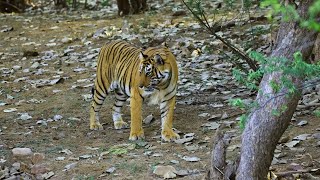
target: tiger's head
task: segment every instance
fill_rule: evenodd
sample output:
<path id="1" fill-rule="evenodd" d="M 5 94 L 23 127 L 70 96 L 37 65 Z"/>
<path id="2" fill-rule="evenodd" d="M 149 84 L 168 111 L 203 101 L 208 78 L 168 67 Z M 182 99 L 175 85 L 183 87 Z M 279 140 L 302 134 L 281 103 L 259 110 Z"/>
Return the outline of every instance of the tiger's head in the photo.
<path id="1" fill-rule="evenodd" d="M 145 91 L 149 91 L 150 92 L 155 90 L 158 89 L 158 86 L 167 81 L 167 80 L 169 76 L 169 72 L 166 67 L 165 61 L 163 57 L 164 55 L 157 54 L 147 55 L 143 53 L 141 53 L 139 59 L 140 57 L 140 64 L 139 68 L 140 78 L 140 82 L 139 86 L 140 88 L 144 88 Z"/>

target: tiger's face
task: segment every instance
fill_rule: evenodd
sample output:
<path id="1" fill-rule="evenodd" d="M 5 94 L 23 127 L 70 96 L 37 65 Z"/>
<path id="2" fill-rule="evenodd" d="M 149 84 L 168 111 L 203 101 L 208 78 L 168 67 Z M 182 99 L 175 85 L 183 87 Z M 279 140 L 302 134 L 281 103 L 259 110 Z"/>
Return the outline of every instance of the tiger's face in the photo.
<path id="1" fill-rule="evenodd" d="M 139 71 L 141 79 L 139 88 L 144 88 L 145 91 L 155 91 L 153 90 L 158 89 L 157 86 L 163 82 L 166 81 L 168 72 L 166 71 L 164 59 L 158 54 L 156 54 L 152 56 L 143 55 L 145 59 L 141 61 Z"/>

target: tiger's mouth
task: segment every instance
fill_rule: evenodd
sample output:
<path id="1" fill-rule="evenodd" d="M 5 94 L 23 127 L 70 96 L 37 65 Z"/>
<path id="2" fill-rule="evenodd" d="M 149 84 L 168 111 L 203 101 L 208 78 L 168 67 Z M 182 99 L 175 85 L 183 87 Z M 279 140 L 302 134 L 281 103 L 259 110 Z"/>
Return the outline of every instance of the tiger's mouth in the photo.
<path id="1" fill-rule="evenodd" d="M 156 90 L 158 90 L 157 84 L 158 85 L 161 81 L 161 79 L 154 78 L 153 80 L 152 78 L 148 86 L 145 86 L 141 85 L 140 88 L 147 92 L 152 92 Z"/>

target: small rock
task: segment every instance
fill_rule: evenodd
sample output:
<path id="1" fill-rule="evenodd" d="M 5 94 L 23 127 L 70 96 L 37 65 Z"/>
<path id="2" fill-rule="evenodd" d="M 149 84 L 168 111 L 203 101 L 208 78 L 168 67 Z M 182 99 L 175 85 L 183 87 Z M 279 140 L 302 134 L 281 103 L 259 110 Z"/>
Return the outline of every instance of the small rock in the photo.
<path id="1" fill-rule="evenodd" d="M 164 155 L 160 153 L 155 153 L 151 156 L 156 157 L 162 157 Z"/>
<path id="2" fill-rule="evenodd" d="M 39 68 L 40 64 L 39 62 L 34 62 L 31 66 L 30 68 L 32 69 L 36 69 Z"/>
<path id="3" fill-rule="evenodd" d="M 15 108 L 7 108 L 9 109 L 4 109 L 3 112 L 8 113 L 17 111 L 17 109 Z"/>
<path id="4" fill-rule="evenodd" d="M 175 168 L 172 166 L 167 166 L 157 165 L 159 166 L 155 166 L 155 168 L 153 172 L 155 174 L 159 176 L 165 177 L 163 178 L 166 179 L 175 178 L 176 176 L 176 172 L 177 172 Z"/>
<path id="5" fill-rule="evenodd" d="M 308 124 L 308 122 L 304 120 L 300 121 L 297 125 L 299 126 L 303 126 Z"/>
<path id="6" fill-rule="evenodd" d="M 179 161 L 177 160 L 170 160 L 171 163 L 175 164 L 179 164 Z"/>
<path id="7" fill-rule="evenodd" d="M 12 67 L 14 70 L 18 70 L 21 69 L 21 66 L 16 65 Z"/>
<path id="8" fill-rule="evenodd" d="M 179 170 L 179 172 L 178 170 L 176 174 L 180 176 L 185 176 L 189 175 L 189 174 L 188 170 Z"/>
<path id="9" fill-rule="evenodd" d="M 75 168 L 77 164 L 77 162 L 75 162 L 70 164 L 69 164 L 65 166 L 63 171 L 69 171 L 71 169 Z"/>
<path id="10" fill-rule="evenodd" d="M 6 28 L 0 30 L 0 32 L 6 32 L 13 31 L 15 29 L 12 27 L 6 26 L 8 27 L 4 27 Z"/>
<path id="11" fill-rule="evenodd" d="M 216 122 L 208 122 L 210 123 L 206 123 L 201 126 L 204 126 L 206 127 L 210 130 L 215 130 L 219 128 L 220 126 L 220 124 Z"/>
<path id="12" fill-rule="evenodd" d="M 216 120 L 222 117 L 222 115 L 220 114 L 214 114 L 216 115 L 211 115 L 207 120 L 207 121 L 211 121 Z"/>
<path id="13" fill-rule="evenodd" d="M 54 121 L 57 121 L 62 119 L 64 117 L 60 115 L 55 115 L 53 118 Z"/>
<path id="14" fill-rule="evenodd" d="M 61 161 L 65 160 L 65 157 L 58 157 L 54 159 L 57 161 Z"/>
<path id="15" fill-rule="evenodd" d="M 69 155 L 73 154 L 71 150 L 67 149 L 62 149 L 64 150 L 59 151 L 59 153 L 64 153 L 68 155 Z"/>
<path id="16" fill-rule="evenodd" d="M 311 136 L 316 139 L 320 139 L 320 133 L 316 133 Z"/>
<path id="17" fill-rule="evenodd" d="M 197 115 L 200 117 L 209 117 L 211 115 L 208 113 L 202 113 Z"/>
<path id="18" fill-rule="evenodd" d="M 12 167 L 17 171 L 21 170 L 20 169 L 21 164 L 17 162 L 16 162 L 12 164 Z"/>
<path id="19" fill-rule="evenodd" d="M 291 141 L 287 143 L 285 143 L 286 146 L 290 148 L 292 148 L 298 144 L 300 143 L 300 141 L 294 140 L 292 141 Z"/>
<path id="20" fill-rule="evenodd" d="M 112 174 L 110 173 L 112 173 L 117 169 L 114 167 L 112 167 L 108 169 L 107 168 L 106 173 Z"/>
<path id="21" fill-rule="evenodd" d="M 46 46 L 51 47 L 58 45 L 56 44 L 58 43 L 53 43 L 55 42 L 51 43 L 45 44 Z"/>
<path id="22" fill-rule="evenodd" d="M 184 160 L 190 162 L 195 162 L 200 161 L 200 158 L 194 156 L 194 157 L 185 156 L 181 158 Z"/>
<path id="23" fill-rule="evenodd" d="M 154 114 L 151 114 L 147 116 L 143 121 L 144 124 L 149 124 L 155 119 L 153 115 Z"/>
<path id="24" fill-rule="evenodd" d="M 61 42 L 64 43 L 68 43 L 72 42 L 72 38 L 64 37 L 65 38 L 61 39 Z"/>
<path id="25" fill-rule="evenodd" d="M 32 154 L 32 150 L 29 148 L 16 148 L 12 149 L 12 152 L 14 156 L 27 156 Z"/>
<path id="26" fill-rule="evenodd" d="M 50 171 L 50 172 L 43 174 L 42 177 L 44 179 L 48 179 L 52 177 L 53 175 L 54 177 L 54 172 Z"/>
<path id="27" fill-rule="evenodd" d="M 32 119 L 32 115 L 31 117 L 28 113 L 23 113 L 20 115 L 20 119 L 23 120 L 27 120 Z"/>
<path id="28" fill-rule="evenodd" d="M 46 121 L 44 120 L 38 120 L 36 123 L 36 124 L 46 126 L 48 125 Z"/>
<path id="29" fill-rule="evenodd" d="M 79 159 L 88 159 L 94 157 L 91 155 L 86 154 L 86 155 L 79 156 Z"/>
<path id="30" fill-rule="evenodd" d="M 183 138 L 175 140 L 174 141 L 175 143 L 180 144 L 184 144 L 184 143 L 192 141 L 194 138 L 195 137 L 189 137 L 187 138 Z"/>
<path id="31" fill-rule="evenodd" d="M 225 119 L 229 118 L 229 116 L 225 111 L 221 117 L 222 120 Z"/>
<path id="32" fill-rule="evenodd" d="M 299 135 L 293 138 L 293 140 L 302 140 L 302 141 L 307 139 L 310 135 L 311 134 L 302 134 L 300 135 Z"/>

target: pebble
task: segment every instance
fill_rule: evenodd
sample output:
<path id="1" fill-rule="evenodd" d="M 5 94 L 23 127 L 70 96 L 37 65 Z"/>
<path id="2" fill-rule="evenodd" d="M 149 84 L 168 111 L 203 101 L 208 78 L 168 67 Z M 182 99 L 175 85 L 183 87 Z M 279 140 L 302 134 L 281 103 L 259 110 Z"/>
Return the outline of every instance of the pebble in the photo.
<path id="1" fill-rule="evenodd" d="M 61 42 L 64 43 L 68 43 L 72 42 L 72 38 L 64 37 L 65 38 L 61 39 Z"/>
<path id="2" fill-rule="evenodd" d="M 30 68 L 32 69 L 36 69 L 39 68 L 40 64 L 39 62 L 36 62 L 32 64 Z"/>
<path id="3" fill-rule="evenodd" d="M 114 167 L 112 167 L 108 169 L 107 168 L 106 173 L 112 173 L 117 169 Z"/>
<path id="4" fill-rule="evenodd" d="M 12 149 L 12 152 L 14 156 L 27 156 L 32 154 L 32 150 L 29 148 L 16 148 Z"/>
<path id="5" fill-rule="evenodd" d="M 43 174 L 42 177 L 44 179 L 48 179 L 52 177 L 53 175 L 54 177 L 54 172 L 50 171 L 50 172 Z"/>
<path id="6" fill-rule="evenodd" d="M 149 124 L 155 119 L 153 115 L 153 114 L 149 115 L 143 120 L 144 125 L 145 124 Z"/>
<path id="7" fill-rule="evenodd" d="M 32 119 L 32 115 L 31 117 L 28 113 L 22 113 L 20 117 L 21 120 L 27 120 Z"/>
<path id="8" fill-rule="evenodd" d="M 63 171 L 68 171 L 76 167 L 77 163 L 78 162 L 74 162 L 74 163 L 69 164 L 65 166 Z"/>

